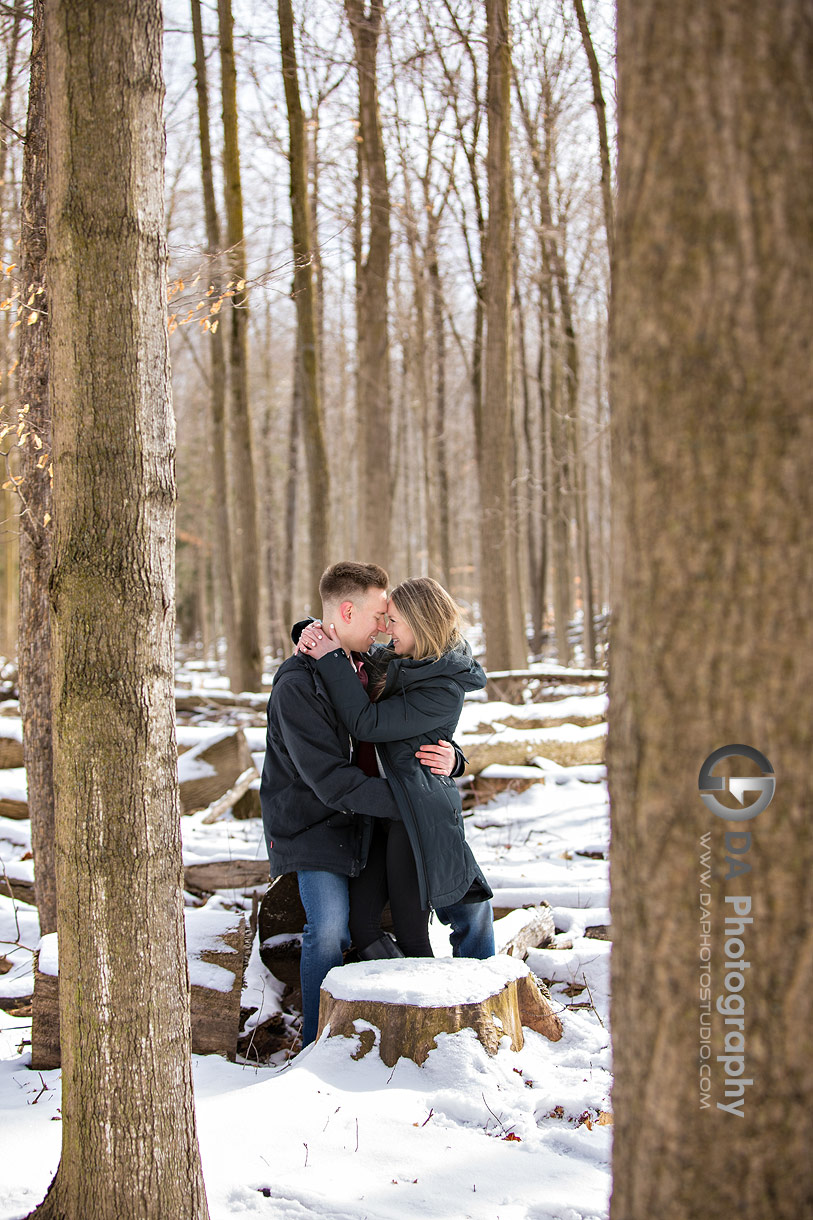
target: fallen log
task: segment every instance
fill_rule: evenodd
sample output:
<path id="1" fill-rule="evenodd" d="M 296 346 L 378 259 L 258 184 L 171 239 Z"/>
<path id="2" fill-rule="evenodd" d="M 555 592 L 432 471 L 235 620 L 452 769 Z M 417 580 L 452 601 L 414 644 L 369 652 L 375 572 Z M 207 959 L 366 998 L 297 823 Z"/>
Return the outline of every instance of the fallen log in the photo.
<path id="1" fill-rule="evenodd" d="M 186 910 L 187 953 L 189 965 L 192 1038 L 192 1052 L 201 1054 L 214 1053 L 235 1059 L 240 1017 L 240 1006 L 245 958 L 246 920 L 230 912 Z M 32 1007 L 31 1067 L 36 1070 L 47 1070 L 61 1066 L 57 934 L 42 937 L 35 959 L 34 989 Z"/>
<path id="2" fill-rule="evenodd" d="M 258 779 L 258 774 L 253 765 L 242 774 L 234 785 L 211 805 L 201 820 L 203 824 L 211 824 L 218 820 L 231 810 L 234 817 L 238 817 L 236 811 L 245 795 L 251 790 L 251 785 Z M 247 817 L 253 815 L 244 813 L 240 816 Z M 257 804 L 259 807 L 259 793 L 257 793 Z M 261 817 L 261 811 L 255 815 Z"/>
<path id="3" fill-rule="evenodd" d="M 18 768 L 24 766 L 22 741 L 13 736 L 0 735 L 0 769 Z"/>
<path id="4" fill-rule="evenodd" d="M 529 919 L 517 933 L 505 944 L 499 948 L 498 952 L 517 958 L 522 961 L 526 959 L 529 949 L 542 947 L 551 944 L 555 935 L 555 924 L 552 909 L 548 903 L 540 903 L 537 907 L 527 910 Z"/>
<path id="5" fill-rule="evenodd" d="M 403 1056 L 421 1065 L 436 1045 L 436 1035 L 471 1028 L 487 1052 L 495 1055 L 504 1036 L 509 1038 L 512 1050 L 520 1050 L 524 1044 L 523 1025 L 556 1042 L 562 1037 L 562 1022 L 552 1009 L 550 1000 L 526 966 L 514 958 L 501 955 L 480 962 L 469 959 L 394 959 L 353 964 L 330 970 L 320 992 L 319 1035 L 359 1037 L 361 1045 L 353 1058 L 361 1058 L 377 1044 L 380 1058 L 390 1068 Z"/>
<path id="6" fill-rule="evenodd" d="M 28 818 L 29 814 L 27 799 L 27 781 L 25 767 L 21 766 L 6 768 L 3 773 L 3 794 L 0 798 L 0 815 L 11 819 L 20 820 Z M 9 740 L 0 738 L 0 742 Z"/>
<path id="7" fill-rule="evenodd" d="M 492 734 L 460 734 L 460 745 L 468 761 L 467 770 L 475 775 L 494 764 L 505 766 L 522 766 L 539 757 L 566 767 L 578 765 L 604 763 L 606 732 L 603 724 L 581 728 L 567 725 L 552 729 L 507 730 L 497 726 Z"/>
<path id="8" fill-rule="evenodd" d="M 524 692 L 530 688 L 540 693 L 547 687 L 558 685 L 568 685 L 591 686 L 606 683 L 608 675 L 604 669 L 581 669 L 550 664 L 529 670 L 499 671 L 487 671 L 486 697 L 490 701 L 495 700 L 518 704 L 524 702 Z"/>
<path id="9" fill-rule="evenodd" d="M 178 763 L 181 809 L 184 814 L 207 807 L 224 795 L 249 770 L 255 779 L 257 775 L 245 736 L 241 729 L 229 729 L 204 740 L 196 746 L 180 755 Z"/>
<path id="10" fill-rule="evenodd" d="M 269 864 L 267 859 L 232 859 L 223 861 L 213 861 L 185 866 L 184 871 L 184 885 L 187 890 L 203 893 L 213 893 L 218 890 L 240 890 L 244 892 L 267 885 L 269 876 Z"/>

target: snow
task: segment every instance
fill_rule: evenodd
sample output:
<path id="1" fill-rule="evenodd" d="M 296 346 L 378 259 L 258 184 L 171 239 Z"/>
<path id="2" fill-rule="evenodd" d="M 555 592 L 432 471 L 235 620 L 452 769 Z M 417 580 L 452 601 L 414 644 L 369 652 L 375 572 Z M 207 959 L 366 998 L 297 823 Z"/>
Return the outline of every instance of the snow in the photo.
<path id="1" fill-rule="evenodd" d="M 22 743 L 22 726 L 19 717 L 7 718 L 0 715 L 0 738 L 6 738 L 17 742 Z"/>
<path id="2" fill-rule="evenodd" d="M 58 976 L 58 939 L 56 933 L 50 933 L 41 938 L 38 948 L 38 968 L 42 974 L 54 977 Z"/>
<path id="3" fill-rule="evenodd" d="M 24 767 L 17 768 L 7 768 L 2 771 L 2 790 L 0 794 L 5 799 L 23 802 L 27 802 L 28 797 L 26 772 Z"/>
<path id="4" fill-rule="evenodd" d="M 498 956 L 486 961 L 474 961 L 463 959 L 410 959 L 361 962 L 333 968 L 322 985 L 334 998 L 349 1001 L 363 999 L 424 1007 L 436 1007 L 480 1002 L 502 990 L 507 983 L 528 974 L 528 966 L 512 957 Z"/>
<path id="5" fill-rule="evenodd" d="M 505 945 L 532 917 L 539 901 L 549 902 L 562 947 L 530 950 L 527 966 L 549 982 L 554 1008 L 563 1019 L 564 1037 L 556 1044 L 527 1029 L 524 1049 L 512 1052 L 507 1037 L 497 1055 L 490 1059 L 471 1030 L 441 1036 L 421 1068 L 405 1058 L 389 1069 L 374 1050 L 355 1061 L 361 1038 L 326 1037 L 286 1064 L 280 1052 L 271 1064 L 232 1063 L 215 1056 L 193 1056 L 198 1130 L 211 1219 L 239 1217 L 281 1220 L 537 1220 L 607 1220 L 610 1185 L 610 1144 L 609 942 L 584 937 L 589 926 L 610 924 L 608 863 L 609 819 L 604 766 L 564 767 L 539 759 L 545 779 L 521 793 L 505 792 L 466 815 L 466 835 L 495 892 L 495 907 L 510 911 L 494 925 L 498 947 Z M 0 1138 L 4 1165 L 0 1188 L 0 1220 L 21 1220 L 44 1196 L 60 1157 L 60 1072 L 30 1070 L 30 1018 L 0 1011 Z M 451 960 L 447 927 L 434 918 L 429 928 L 436 961 L 367 963 L 332 972 L 330 986 L 362 974 L 365 989 L 401 982 L 436 1004 L 461 967 L 471 995 L 489 964 Z M 266 856 L 260 820 L 234 821 L 229 815 L 208 826 L 195 814 L 181 818 L 185 863 Z M 0 894 L 0 950 L 11 966 L 0 978 L 0 997 L 30 995 L 33 951 L 41 940 L 35 910 Z M 223 891 L 186 915 L 193 979 L 204 940 L 251 909 L 241 891 Z M 256 1010 L 244 1024 L 247 1032 L 282 1010 L 283 986 L 263 967 L 255 939 L 245 978 L 242 1007 Z M 14 877 L 28 876 L 29 822 L 0 818 L 0 858 Z M 554 715 L 557 704 L 515 706 L 474 703 L 472 725 L 494 724 L 498 714 L 540 717 L 540 707 Z M 220 724 L 178 730 L 193 747 L 223 731 Z M 596 696 L 573 696 L 566 715 L 587 716 Z M 489 967 L 500 976 L 527 967 L 505 956 Z M 264 729 L 248 731 L 250 749 L 263 751 Z M 0 772 L 0 795 L 7 795 L 9 772 Z M 527 768 L 505 768 L 509 778 Z"/>

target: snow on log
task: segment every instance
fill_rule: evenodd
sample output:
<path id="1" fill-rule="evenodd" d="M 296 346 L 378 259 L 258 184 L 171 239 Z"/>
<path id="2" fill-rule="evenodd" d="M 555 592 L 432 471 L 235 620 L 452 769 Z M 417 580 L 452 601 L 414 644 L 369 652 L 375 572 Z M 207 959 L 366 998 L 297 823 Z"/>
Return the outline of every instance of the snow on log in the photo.
<path id="1" fill-rule="evenodd" d="M 269 861 L 264 858 L 235 858 L 228 860 L 214 860 L 184 866 L 184 884 L 186 889 L 195 893 L 213 893 L 219 890 L 238 890 L 244 893 L 266 885 L 269 877 Z"/>
<path id="2" fill-rule="evenodd" d="M 6 768 L 3 773 L 2 796 L 0 796 L 0 816 L 17 820 L 26 819 L 29 815 L 26 771 L 23 766 Z"/>
<path id="3" fill-rule="evenodd" d="M 514 766 L 526 764 L 537 756 L 567 767 L 578 765 L 603 763 L 607 725 L 603 723 L 584 726 L 567 723 L 551 728 L 518 729 L 497 723 L 486 732 L 459 735 L 460 744 L 468 760 L 467 771 L 476 774 L 493 764 Z"/>
<path id="4" fill-rule="evenodd" d="M 326 1030 L 328 1036 L 360 1037 L 361 1046 L 354 1058 L 362 1058 L 376 1043 L 375 1030 L 380 1031 L 379 1056 L 391 1068 L 403 1056 L 421 1065 L 435 1045 L 436 1035 L 472 1028 L 489 1055 L 497 1053 L 502 1037 L 509 1037 L 512 1050 L 520 1050 L 524 1044 L 523 1025 L 556 1042 L 562 1037 L 562 1024 L 551 1008 L 550 1001 L 527 966 L 515 958 L 499 955 L 483 961 L 459 958 L 423 959 L 410 958 L 365 962 L 333 968 L 327 975 L 320 994 L 319 1034 Z"/>
<path id="5" fill-rule="evenodd" d="M 185 913 L 187 949 L 191 992 L 192 1052 L 201 1054 L 214 1053 L 235 1059 L 239 1024 L 246 942 L 246 922 L 243 916 L 230 912 L 187 909 Z M 42 937 L 35 959 L 35 975 L 32 1005 L 31 1067 L 37 1070 L 47 1070 L 61 1066 L 59 1019 L 58 953 L 57 933 Z"/>
<path id="6" fill-rule="evenodd" d="M 529 949 L 550 945 L 555 935 L 555 924 L 552 909 L 548 903 L 544 902 L 523 912 L 527 919 L 522 926 L 497 952 L 525 961 Z"/>
<path id="7" fill-rule="evenodd" d="M 257 774 L 245 736 L 241 729 L 229 729 L 205 739 L 196 746 L 180 755 L 178 762 L 181 808 L 184 813 L 205 808 L 224 795 L 249 770 L 255 778 Z"/>

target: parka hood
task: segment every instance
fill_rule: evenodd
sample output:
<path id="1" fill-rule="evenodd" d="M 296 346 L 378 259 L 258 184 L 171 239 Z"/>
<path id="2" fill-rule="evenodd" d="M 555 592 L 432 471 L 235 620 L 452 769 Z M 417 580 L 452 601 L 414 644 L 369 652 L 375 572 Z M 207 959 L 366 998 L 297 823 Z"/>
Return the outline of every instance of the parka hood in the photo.
<path id="1" fill-rule="evenodd" d="M 453 678 L 466 692 L 482 689 L 486 684 L 486 675 L 480 664 L 473 656 L 468 644 L 464 639 L 453 649 L 441 656 L 419 660 L 413 658 L 397 656 L 389 645 L 375 652 L 376 660 L 389 661 L 385 694 L 411 684 L 444 677 Z"/>

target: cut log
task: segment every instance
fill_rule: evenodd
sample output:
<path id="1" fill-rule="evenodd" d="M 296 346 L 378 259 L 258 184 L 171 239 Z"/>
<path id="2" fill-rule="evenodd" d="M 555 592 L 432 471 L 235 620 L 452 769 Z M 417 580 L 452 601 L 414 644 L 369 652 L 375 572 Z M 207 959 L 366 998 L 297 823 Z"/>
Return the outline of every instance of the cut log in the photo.
<path id="1" fill-rule="evenodd" d="M 7 736 L 0 736 L 0 769 L 19 768 L 24 765 L 22 742 L 13 737 Z"/>
<path id="2" fill-rule="evenodd" d="M 530 948 L 536 948 L 549 945 L 555 936 L 555 923 L 551 907 L 548 903 L 541 903 L 536 907 L 528 910 L 529 921 L 504 945 L 499 948 L 498 952 L 512 956 L 524 961 Z"/>
<path id="3" fill-rule="evenodd" d="M 393 959 L 349 965 L 332 969 L 324 981 L 320 996 L 319 1034 L 360 1038 L 361 1045 L 353 1058 L 360 1058 L 374 1047 L 379 1030 L 378 1048 L 381 1061 L 392 1068 L 402 1056 L 422 1065 L 436 1044 L 436 1035 L 471 1028 L 488 1053 L 495 1055 L 504 1036 L 509 1038 L 512 1050 L 520 1050 L 524 1044 L 523 1024 L 555 1042 L 562 1037 L 562 1023 L 553 1011 L 548 997 L 523 963 L 501 954 L 482 962 L 468 959 Z"/>
<path id="4" fill-rule="evenodd" d="M 34 880 L 11 877 L 6 874 L 0 882 L 0 893 L 8 895 L 13 899 L 32 905 L 36 905 Z"/>
<path id="5" fill-rule="evenodd" d="M 508 730 L 499 730 L 499 726 L 493 735 L 461 735 L 460 744 L 468 760 L 467 771 L 477 774 L 493 763 L 508 766 L 523 765 L 538 757 L 549 760 L 566 767 L 578 765 L 604 763 L 606 736 L 602 725 L 578 729 L 575 725 L 568 734 L 560 731 L 569 726 L 560 726 L 556 729 Z"/>
<path id="6" fill-rule="evenodd" d="M 3 773 L 3 794 L 0 800 L 0 815 L 17 820 L 28 818 L 29 814 L 27 799 L 27 782 L 25 768 L 20 766 L 6 769 Z M 8 740 L 0 737 L 0 743 Z"/>
<path id="7" fill-rule="evenodd" d="M 253 781 L 238 798 L 232 808 L 232 815 L 235 820 L 246 820 L 262 817 L 259 787 Z"/>
<path id="8" fill-rule="evenodd" d="M 550 665 L 532 670 L 500 671 L 488 671 L 487 676 L 486 698 L 490 701 L 501 701 L 519 704 L 523 702 L 526 690 L 539 691 L 554 685 L 571 685 L 590 686 L 602 684 L 607 681 L 607 671 L 599 669 L 579 669 Z"/>
<path id="9" fill-rule="evenodd" d="M 246 922 L 243 916 L 229 912 L 186 910 L 187 951 L 191 989 L 192 1052 L 201 1054 L 214 1053 L 235 1059 L 240 1017 L 240 1007 L 245 959 Z M 47 1070 L 61 1066 L 57 937 L 52 934 L 43 938 L 36 954 L 32 1011 L 31 1066 L 37 1070 Z"/>
<path id="10" fill-rule="evenodd" d="M 188 813 L 207 807 L 233 787 L 244 773 L 250 770 L 256 775 L 253 760 L 244 734 L 241 729 L 224 731 L 192 748 L 181 755 L 178 762 L 181 806 L 183 812 Z"/>
<path id="11" fill-rule="evenodd" d="M 263 964 L 279 980 L 289 986 L 299 986 L 300 978 L 301 936 L 305 923 L 305 911 L 300 898 L 296 873 L 291 873 L 273 879 L 260 905 L 258 920 L 259 952 Z"/>
<path id="12" fill-rule="evenodd" d="M 243 893 L 267 885 L 269 876 L 269 864 L 267 859 L 233 859 L 221 861 L 213 861 L 186 866 L 184 870 L 184 887 L 192 892 L 213 893 L 218 890 L 239 890 Z"/>
<path id="13" fill-rule="evenodd" d="M 237 810 L 246 794 L 258 778 L 258 773 L 252 764 L 252 767 L 242 774 L 231 788 L 209 806 L 201 820 L 204 825 L 212 824 L 231 811 L 234 817 L 238 817 Z M 257 792 L 257 805 L 259 809 L 259 792 Z M 256 816 L 261 816 L 260 810 Z"/>

